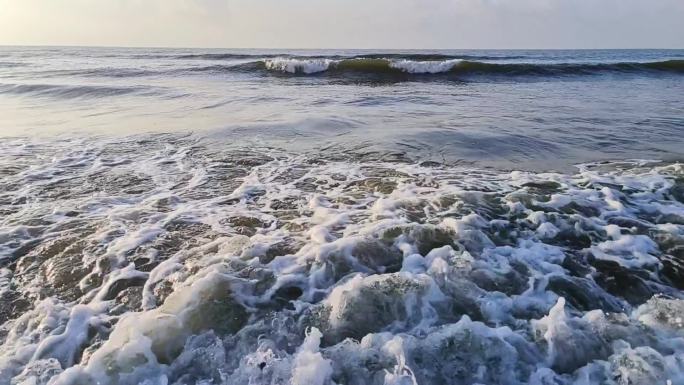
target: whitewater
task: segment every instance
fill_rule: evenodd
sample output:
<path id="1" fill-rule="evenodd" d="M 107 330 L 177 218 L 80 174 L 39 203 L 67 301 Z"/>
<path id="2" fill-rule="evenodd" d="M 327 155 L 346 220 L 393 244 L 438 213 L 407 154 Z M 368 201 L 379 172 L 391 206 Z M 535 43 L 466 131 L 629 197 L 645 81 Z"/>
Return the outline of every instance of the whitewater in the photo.
<path id="1" fill-rule="evenodd" d="M 1 47 L 0 58 L 0 385 L 198 385 L 221 384 L 362 385 L 469 384 L 504 385 L 684 384 L 684 179 L 681 51 L 465 51 L 407 52 L 206 50 Z"/>

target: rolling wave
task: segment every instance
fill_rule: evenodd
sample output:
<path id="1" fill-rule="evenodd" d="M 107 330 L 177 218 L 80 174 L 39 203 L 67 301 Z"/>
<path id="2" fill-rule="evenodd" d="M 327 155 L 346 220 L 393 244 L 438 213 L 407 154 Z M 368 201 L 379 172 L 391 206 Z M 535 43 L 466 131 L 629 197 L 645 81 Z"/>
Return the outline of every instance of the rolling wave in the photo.
<path id="1" fill-rule="evenodd" d="M 421 61 L 430 61 L 460 59 L 463 60 L 511 60 L 529 58 L 528 56 L 514 55 L 453 55 L 433 53 L 388 53 L 366 54 L 350 56 L 340 55 L 322 55 L 303 56 L 288 54 L 272 54 L 270 55 L 242 53 L 202 53 L 200 54 L 162 55 L 141 55 L 140 58 L 158 58 L 181 59 L 214 60 L 246 59 L 255 58 L 266 58 L 270 59 L 279 58 L 300 59 L 304 58 L 313 59 L 326 59 L 339 60 L 362 59 L 401 59 Z"/>
<path id="2" fill-rule="evenodd" d="M 107 66 L 92 68 L 38 70 L 30 72 L 34 78 L 80 77 L 85 78 L 136 78 L 201 74 L 215 75 L 229 73 L 242 73 L 256 75 L 304 76 L 308 75 L 358 79 L 358 77 L 396 79 L 403 79 L 431 75 L 461 79 L 471 77 L 551 77 L 611 74 L 653 75 L 664 74 L 684 74 L 684 59 L 674 59 L 646 62 L 603 62 L 585 63 L 524 61 L 511 56 L 456 57 L 447 55 L 419 54 L 399 54 L 352 56 L 292 56 L 260 56 L 225 54 L 182 55 L 187 59 L 212 58 L 214 62 L 182 63 L 178 65 L 147 68 Z M 0 62 L 0 68 L 18 66 L 25 63 Z M 21 90 L 4 87 L 0 92 L 9 93 L 25 93 Z M 129 89 L 114 91 L 129 94 Z"/>
<path id="3" fill-rule="evenodd" d="M 49 84 L 0 84 L 0 94 L 5 94 L 26 95 L 44 97 L 51 97 L 65 99 L 92 98 L 100 98 L 132 94 L 147 94 L 151 93 L 150 88 L 138 86 L 123 87 L 92 85 L 71 85 Z"/>
<path id="4" fill-rule="evenodd" d="M 12 62 L 4 61 L 0 61 L 0 69 L 3 68 L 10 68 L 26 66 L 27 64 L 28 63 Z"/>
<path id="5" fill-rule="evenodd" d="M 149 76 L 160 75 L 164 74 L 165 72 L 146 69 L 132 68 L 104 67 L 100 68 L 72 69 L 60 70 L 51 70 L 38 72 L 34 72 L 40 77 L 47 78 L 72 77 L 79 77 L 94 78 L 98 77 L 113 78 L 129 78 Z"/>
<path id="6" fill-rule="evenodd" d="M 589 64 L 581 63 L 496 63 L 458 59 L 436 60 L 414 60 L 403 58 L 392 59 L 386 58 L 355 58 L 347 59 L 313 58 L 301 58 L 279 57 L 225 67 L 227 70 L 250 71 L 267 71 L 298 75 L 326 74 L 341 75 L 348 73 L 400 75 L 446 74 L 457 75 L 481 75 L 536 76 L 589 75 L 607 73 L 654 73 L 661 72 L 684 74 L 684 60 L 672 60 L 649 62 L 593 63 Z"/>

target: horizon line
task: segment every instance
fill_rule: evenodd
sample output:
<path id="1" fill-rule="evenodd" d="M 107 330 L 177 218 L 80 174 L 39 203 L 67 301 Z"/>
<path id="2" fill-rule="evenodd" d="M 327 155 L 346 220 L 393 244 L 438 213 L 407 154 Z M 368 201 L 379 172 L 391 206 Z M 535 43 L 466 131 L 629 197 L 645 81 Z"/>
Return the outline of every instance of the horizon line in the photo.
<path id="1" fill-rule="evenodd" d="M 684 47 L 678 48 L 648 47 L 637 47 L 625 48 L 613 47 L 591 48 L 522 48 L 518 47 L 514 48 L 376 48 L 355 48 L 351 47 L 321 48 L 302 47 L 298 48 L 290 47 L 283 48 L 269 47 L 239 47 L 183 46 L 168 46 L 142 45 L 138 46 L 112 45 L 90 45 L 68 44 L 0 44 L 0 47 L 16 47 L 39 48 L 117 48 L 140 49 L 184 49 L 233 50 L 341 50 L 374 51 L 387 50 L 398 51 L 402 50 L 411 51 L 424 51 L 433 50 L 437 51 L 460 50 L 498 50 L 502 51 L 509 50 L 515 50 L 520 51 L 525 50 L 532 51 L 536 50 L 553 51 L 570 51 L 615 50 L 684 50 Z"/>

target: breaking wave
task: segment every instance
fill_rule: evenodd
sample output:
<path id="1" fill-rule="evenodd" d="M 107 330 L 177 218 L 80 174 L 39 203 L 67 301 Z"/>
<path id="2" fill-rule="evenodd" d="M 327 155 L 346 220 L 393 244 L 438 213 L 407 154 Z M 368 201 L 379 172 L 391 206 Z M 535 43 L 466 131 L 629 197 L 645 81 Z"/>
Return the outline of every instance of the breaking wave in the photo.
<path id="1" fill-rule="evenodd" d="M 677 59 L 647 62 L 609 62 L 581 63 L 536 61 L 535 56 L 487 56 L 465 55 L 456 56 L 436 54 L 369 54 L 357 56 L 328 55 L 322 56 L 232 54 L 201 54 L 173 55 L 135 55 L 158 62 L 162 58 L 179 60 L 159 66 L 138 67 L 131 65 L 125 67 L 107 66 L 91 68 L 34 70 L 23 74 L 32 78 L 43 78 L 47 79 L 64 77 L 105 78 L 119 79 L 193 75 L 217 75 L 229 73 L 240 73 L 256 75 L 309 76 L 356 79 L 360 78 L 411 79 L 452 78 L 456 79 L 529 77 L 552 78 L 608 74 L 655 75 L 684 75 L 684 60 Z M 1 62 L 0 69 L 26 66 L 26 63 Z M 5 84 L 0 92 L 13 93 L 23 93 L 21 89 L 10 89 Z M 108 90 L 112 93 L 129 93 L 129 90 Z M 34 88 L 39 86 L 27 85 Z"/>
<path id="2" fill-rule="evenodd" d="M 383 74 L 425 74 L 484 75 L 534 76 L 587 75 L 606 73 L 655 73 L 659 72 L 678 73 L 684 73 L 684 60 L 674 60 L 640 63 L 571 64 L 567 63 L 553 64 L 533 63 L 499 63 L 475 61 L 460 59 L 436 60 L 424 60 L 373 58 L 332 59 L 326 58 L 273 58 L 235 66 L 236 69 L 249 70 L 257 70 L 262 69 L 292 74 L 317 74 L 321 73 L 341 75 L 348 73 Z"/>
<path id="3" fill-rule="evenodd" d="M 283 58 L 313 58 L 322 59 L 326 58 L 335 60 L 354 59 L 402 59 L 422 61 L 435 60 L 450 60 L 454 59 L 471 60 L 489 60 L 512 59 L 518 59 L 529 58 L 526 56 L 505 54 L 497 55 L 457 55 L 421 53 L 384 53 L 356 55 L 352 56 L 338 55 L 308 55 L 304 56 L 292 54 L 272 54 L 268 55 L 253 53 L 193 53 L 176 55 L 170 54 L 137 54 L 132 56 L 133 58 L 146 59 L 167 59 L 221 61 L 237 59 L 270 59 L 282 57 Z"/>
<path id="4" fill-rule="evenodd" d="M 111 140 L 2 141 L 0 150 L 0 384 L 54 385 L 109 384 L 291 384 L 295 385 L 506 384 L 682 384 L 684 377 L 684 170 L 680 163 L 624 162 L 582 165 L 576 173 L 509 172 L 469 167 L 327 158 L 326 154 L 303 156 L 267 148 L 239 149 L 216 148 L 188 137 L 163 135 Z"/>

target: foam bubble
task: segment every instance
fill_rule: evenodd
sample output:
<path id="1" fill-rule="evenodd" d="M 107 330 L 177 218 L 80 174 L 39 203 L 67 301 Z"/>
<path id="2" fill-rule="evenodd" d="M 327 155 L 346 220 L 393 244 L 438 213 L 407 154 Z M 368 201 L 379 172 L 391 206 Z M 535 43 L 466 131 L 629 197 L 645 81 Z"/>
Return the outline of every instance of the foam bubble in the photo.
<path id="1" fill-rule="evenodd" d="M 684 345 L 681 316 L 683 270 L 680 259 L 684 230 L 680 195 L 682 168 L 679 164 L 623 163 L 582 166 L 577 173 L 502 172 L 465 166 L 442 167 L 379 161 L 360 163 L 322 156 L 314 159 L 271 149 L 230 151 L 200 144 L 192 139 L 163 136 L 143 142 L 95 140 L 13 144 L 1 143 L 0 160 L 9 164 L 23 158 L 27 164 L 7 176 L 3 198 L 30 199 L 30 205 L 0 204 L 10 214 L 0 222 L 0 318 L 0 384 L 139 384 L 233 383 L 398 384 L 445 383 L 577 384 L 682 381 Z"/>
<path id="2" fill-rule="evenodd" d="M 283 58 L 265 59 L 265 65 L 267 69 L 272 70 L 290 73 L 298 73 L 311 74 L 326 71 L 333 62 L 331 59 L 305 59 Z"/>
<path id="3" fill-rule="evenodd" d="M 432 74 L 448 72 L 462 61 L 458 59 L 453 60 L 435 61 L 424 61 L 402 60 L 394 60 L 390 62 L 390 67 L 398 69 L 408 73 L 417 74 Z"/>

